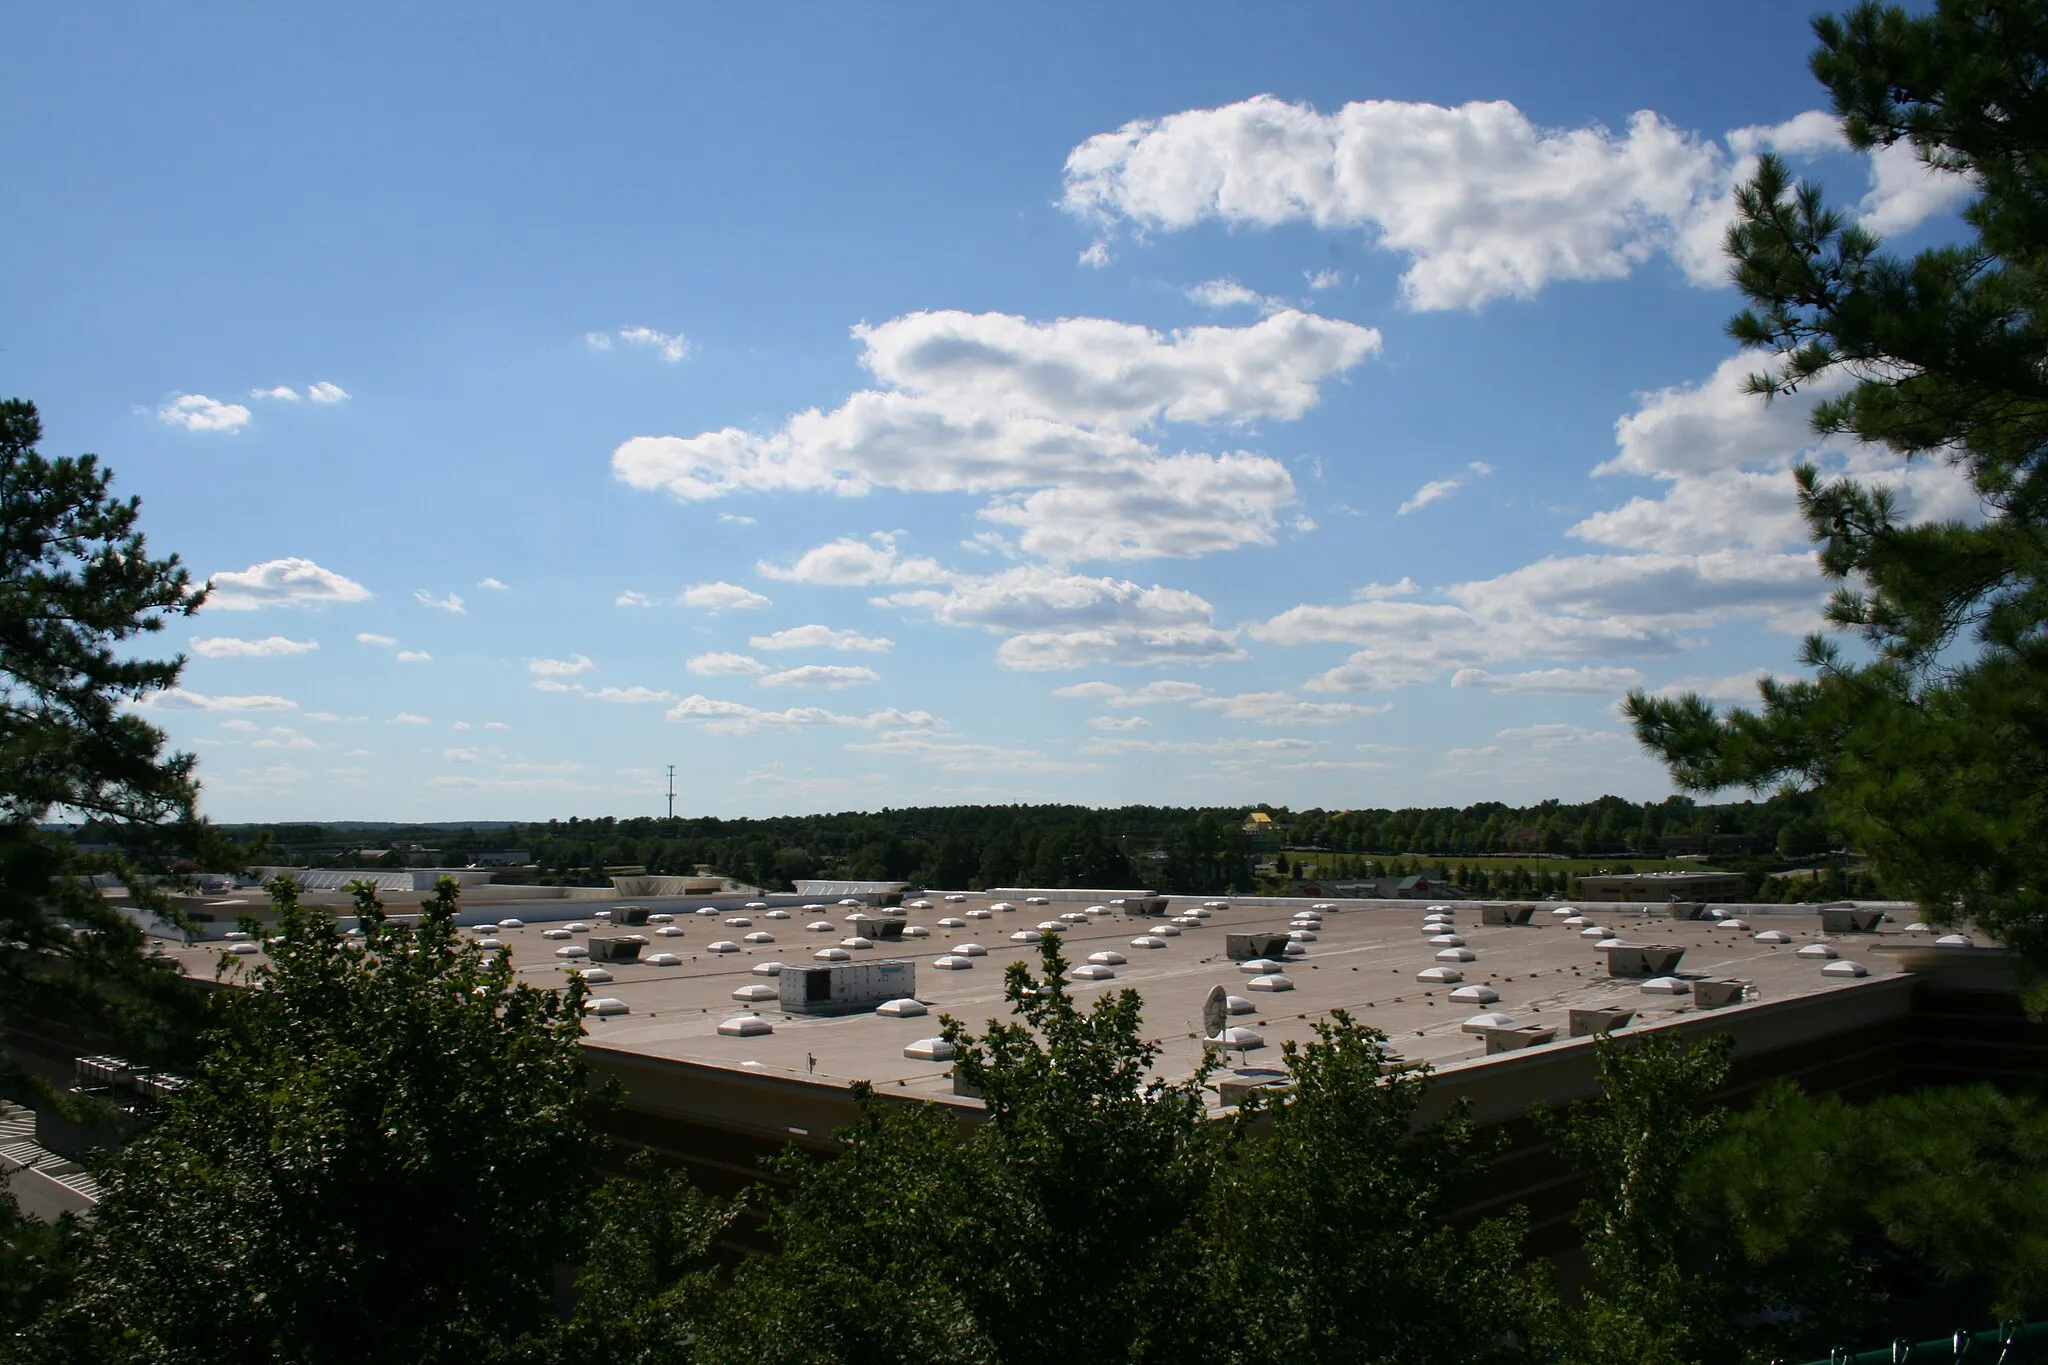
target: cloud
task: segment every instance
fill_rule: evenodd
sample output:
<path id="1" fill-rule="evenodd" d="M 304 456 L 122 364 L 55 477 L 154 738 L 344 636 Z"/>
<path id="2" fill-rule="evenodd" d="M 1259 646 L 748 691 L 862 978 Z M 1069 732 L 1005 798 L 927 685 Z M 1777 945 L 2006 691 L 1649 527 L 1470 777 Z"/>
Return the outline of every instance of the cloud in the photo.
<path id="1" fill-rule="evenodd" d="M 1461 475 L 1445 479 L 1427 482 L 1413 495 L 1399 506 L 1396 514 L 1404 516 L 1440 500 L 1465 486 L 1468 476 Z M 1484 462 L 1474 461 L 1467 466 L 1470 477 L 1484 477 L 1493 473 L 1493 468 Z"/>
<path id="2" fill-rule="evenodd" d="M 1190 300 L 1205 307 L 1219 310 L 1241 306 L 1260 307 L 1266 303 L 1266 297 L 1231 279 L 1218 277 L 1190 287 L 1185 292 Z"/>
<path id="3" fill-rule="evenodd" d="M 237 432 L 251 420 L 250 410 L 244 405 L 217 401 L 205 395 L 193 393 L 177 395 L 158 409 L 156 415 L 161 422 L 195 432 Z"/>
<path id="4" fill-rule="evenodd" d="M 422 650 L 401 650 L 394 655 L 395 659 L 400 662 L 427 662 L 432 660 L 431 654 Z"/>
<path id="5" fill-rule="evenodd" d="M 352 396 L 339 386 L 327 381 L 318 381 L 309 386 L 306 391 L 307 398 L 316 404 L 331 405 L 346 401 Z"/>
<path id="6" fill-rule="evenodd" d="M 787 686 L 833 690 L 880 681 L 880 676 L 874 670 L 860 666 L 826 665 L 804 665 L 763 675 L 759 680 L 762 686 Z"/>
<path id="7" fill-rule="evenodd" d="M 432 723 L 431 718 L 408 712 L 401 711 L 390 718 L 386 723 L 390 724 L 413 725 L 426 725 Z"/>
<path id="8" fill-rule="evenodd" d="M 1100 732 L 1126 732 L 1149 727 L 1151 723 L 1142 716 L 1133 715 L 1124 717 L 1096 716 L 1088 718 L 1087 725 Z"/>
<path id="9" fill-rule="evenodd" d="M 897 732 L 873 740 L 850 743 L 845 747 L 851 752 L 895 754 L 939 767 L 943 771 L 1066 773 L 1104 771 L 1106 764 L 1050 758 L 1038 750 L 999 746 L 922 733 Z"/>
<path id="10" fill-rule="evenodd" d="M 653 607 L 659 605 L 652 597 L 634 590 L 628 590 L 619 594 L 615 599 L 615 605 L 630 607 Z"/>
<path id="11" fill-rule="evenodd" d="M 1074 668 L 1099 663 L 1133 666 L 1209 663 L 1246 657 L 1236 643 L 1236 631 L 1220 631 L 1213 623 L 1213 608 L 1206 600 L 1190 592 L 1111 578 L 1064 574 L 1045 566 L 1021 565 L 990 576 L 955 576 L 943 590 L 920 589 L 875 599 L 882 604 L 926 612 L 934 622 L 1007 636 L 997 648 L 997 663 L 1021 671 Z"/>
<path id="12" fill-rule="evenodd" d="M 719 523 L 746 526 L 753 526 L 758 524 L 757 519 L 747 515 L 728 512 L 721 512 L 716 515 Z"/>
<path id="13" fill-rule="evenodd" d="M 1319 292 L 1342 286 L 1349 278 L 1343 271 L 1332 268 L 1316 271 L 1303 271 L 1306 281 L 1310 289 Z"/>
<path id="14" fill-rule="evenodd" d="M 297 702 L 279 696 L 264 694 L 238 695 L 207 695 L 176 687 L 149 694 L 131 704 L 139 709 L 167 711 L 200 711 L 233 712 L 287 710 L 297 710 Z"/>
<path id="15" fill-rule="evenodd" d="M 395 637 L 371 632 L 358 632 L 354 639 L 359 643 L 375 647 L 395 647 L 399 642 Z"/>
<path id="16" fill-rule="evenodd" d="M 752 657 L 734 652 L 715 652 L 693 656 L 685 665 L 687 671 L 698 676 L 734 676 L 757 677 L 769 671 L 768 667 Z"/>
<path id="17" fill-rule="evenodd" d="M 371 594 L 360 584 L 300 557 L 287 557 L 256 564 L 245 570 L 214 574 L 207 606 L 225 610 L 251 610 L 268 607 L 303 608 L 367 600 Z"/>
<path id="18" fill-rule="evenodd" d="M 532 685 L 535 690 L 550 693 L 566 693 L 578 690 L 579 685 L 566 684 L 551 678 L 542 677 L 535 680 Z"/>
<path id="19" fill-rule="evenodd" d="M 874 489 L 987 495 L 983 517 L 1020 528 L 1023 550 L 1052 558 L 1133 558 L 1194 555 L 1242 544 L 1269 543 L 1296 491 L 1284 465 L 1254 452 L 1161 454 L 1150 432 L 1161 423 L 1243 424 L 1261 417 L 1296 419 L 1317 403 L 1321 384 L 1379 352 L 1382 339 L 1373 329 L 1284 308 L 1247 327 L 1194 327 L 1169 334 L 1105 319 L 1071 318 L 1042 323 L 1003 314 L 918 313 L 855 329 L 864 364 L 882 387 L 857 392 L 831 413 L 807 410 L 766 436 L 731 428 L 690 437 L 635 437 L 613 451 L 613 474 L 627 484 L 698 502 L 744 491 L 808 491 L 861 497 Z M 1112 519 L 1080 535 L 1072 520 L 1078 515 Z"/>
<path id="20" fill-rule="evenodd" d="M 717 700 L 694 694 L 681 700 L 665 714 L 672 721 L 698 723 L 714 734 L 745 734 L 816 727 L 847 727 L 872 730 L 927 730 L 943 728 L 943 723 L 926 711 L 903 712 L 892 707 L 860 716 L 835 713 L 820 707 L 795 707 L 782 711 L 769 711 L 735 702 Z"/>
<path id="21" fill-rule="evenodd" d="M 511 727 L 506 723 L 499 721 L 488 721 L 484 723 L 483 729 L 493 731 L 508 731 Z"/>
<path id="22" fill-rule="evenodd" d="M 269 750 L 319 750 L 331 747 L 286 726 L 274 726 L 269 728 L 263 737 L 251 742 L 251 748 Z"/>
<path id="23" fill-rule="evenodd" d="M 588 691 L 584 694 L 593 700 L 616 704 L 672 703 L 679 700 L 674 693 L 664 690 L 653 689 L 640 685 L 633 685 L 625 688 L 609 687 Z"/>
<path id="24" fill-rule="evenodd" d="M 1256 692 L 1205 698 L 1192 703 L 1198 709 L 1219 711 L 1225 718 L 1269 725 L 1301 723 L 1328 723 L 1351 718 L 1382 714 L 1392 709 L 1392 704 L 1364 705 L 1349 703 L 1321 703 L 1296 699 L 1283 692 Z"/>
<path id="25" fill-rule="evenodd" d="M 300 397 L 298 391 L 284 384 L 270 388 L 257 388 L 249 391 L 249 397 L 284 402 L 298 402 Z"/>
<path id="26" fill-rule="evenodd" d="M 1405 576 L 1394 584 L 1368 584 L 1353 591 L 1353 599 L 1363 601 L 1377 601 L 1415 595 L 1422 590 L 1412 577 Z"/>
<path id="27" fill-rule="evenodd" d="M 1700 285 L 1726 282 L 1719 241 L 1731 216 L 1730 189 L 1753 172 L 1755 153 L 1769 148 L 1800 157 L 1837 151 L 1844 145 L 1831 117 L 1816 110 L 1775 126 L 1734 130 L 1723 143 L 1679 129 L 1651 111 L 1637 112 L 1619 133 L 1598 125 L 1543 129 L 1505 100 L 1451 106 L 1384 100 L 1353 102 L 1330 114 L 1263 94 L 1237 103 L 1138 121 L 1085 140 L 1066 159 L 1063 208 L 1102 231 L 1101 249 L 1119 223 L 1142 233 L 1185 229 L 1206 221 L 1264 228 L 1296 221 L 1363 231 L 1378 247 L 1406 258 L 1402 292 L 1413 309 L 1470 308 L 1500 297 L 1529 297 L 1553 281 L 1620 278 L 1662 253 Z M 1925 169 L 1897 149 L 1870 157 L 1871 194 L 1864 201 L 1865 225 L 1896 232 L 1954 206 L 1969 184 Z"/>
<path id="28" fill-rule="evenodd" d="M 1576 669 L 1554 668 L 1514 673 L 1492 673 L 1480 668 L 1463 668 L 1454 673 L 1450 682 L 1453 688 L 1509 693 L 1614 695 L 1641 685 L 1644 676 L 1637 668 L 1622 666 L 1582 666 Z"/>
<path id="29" fill-rule="evenodd" d="M 883 637 L 870 637 L 851 630 L 834 629 L 820 624 L 811 624 L 784 629 L 770 634 L 750 637 L 749 643 L 752 648 L 773 651 L 804 649 L 829 649 L 842 652 L 882 653 L 893 649 L 893 641 Z"/>
<path id="30" fill-rule="evenodd" d="M 803 552 L 791 566 L 783 567 L 764 561 L 756 565 L 757 571 L 771 579 L 829 586 L 853 586 L 884 583 L 924 583 L 944 581 L 948 573 L 929 557 L 901 558 L 894 534 L 878 531 L 865 540 L 844 536 Z"/>
<path id="31" fill-rule="evenodd" d="M 596 666 L 587 656 L 577 653 L 566 659 L 536 658 L 528 660 L 529 674 L 542 677 L 564 677 L 581 675 L 592 671 Z"/>
<path id="32" fill-rule="evenodd" d="M 679 599 L 683 605 L 711 611 L 728 610 L 755 610 L 771 606 L 770 598 L 725 581 L 717 581 L 694 585 L 684 590 Z"/>
<path id="33" fill-rule="evenodd" d="M 204 658 L 263 658 L 292 656 L 316 651 L 320 646 L 315 640 L 298 641 L 274 635 L 255 640 L 232 637 L 214 637 L 194 638 L 188 643 L 193 652 Z"/>
<path id="34" fill-rule="evenodd" d="M 509 585 L 493 577 L 487 576 L 477 581 L 476 587 L 481 590 L 502 591 L 509 591 Z"/>
<path id="35" fill-rule="evenodd" d="M 442 757 L 450 761 L 467 763 L 477 761 L 479 754 L 477 750 L 470 748 L 450 748 L 442 750 Z"/>
<path id="36" fill-rule="evenodd" d="M 1194 701 L 1208 695 L 1204 687 L 1190 681 L 1161 679 L 1150 682 L 1136 689 L 1126 689 L 1119 685 L 1103 681 L 1090 681 L 1054 689 L 1052 695 L 1056 697 L 1097 701 L 1115 707 L 1133 707 Z"/>
<path id="37" fill-rule="evenodd" d="M 416 589 L 414 593 L 415 600 L 423 605 L 452 614 L 465 614 L 464 600 L 458 595 L 452 592 L 436 599 L 427 589 Z"/>
<path id="38" fill-rule="evenodd" d="M 610 350 L 614 343 L 614 338 L 628 345 L 654 349 L 668 362 L 679 362 L 687 358 L 692 349 L 687 337 L 680 333 L 665 333 L 642 325 L 618 328 L 615 333 L 591 332 L 585 333 L 585 343 L 593 349 Z"/>

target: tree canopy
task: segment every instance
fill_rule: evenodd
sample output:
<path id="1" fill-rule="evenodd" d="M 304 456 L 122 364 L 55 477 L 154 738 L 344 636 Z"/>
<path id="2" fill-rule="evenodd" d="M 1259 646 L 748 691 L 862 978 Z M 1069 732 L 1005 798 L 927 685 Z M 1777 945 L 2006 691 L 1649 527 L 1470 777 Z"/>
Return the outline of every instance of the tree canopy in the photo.
<path id="1" fill-rule="evenodd" d="M 1944 460 L 1967 476 L 1983 503 L 1981 519 L 1909 523 L 1889 488 L 1800 467 L 1795 491 L 1825 573 L 1839 584 L 1825 614 L 1840 636 L 1812 636 L 1802 654 L 1811 679 L 1763 682 L 1759 707 L 1721 714 L 1699 697 L 1628 699 L 1637 734 L 1690 790 L 1795 783 L 1817 793 L 1827 822 L 1938 918 L 1974 918 L 2040 967 L 2048 966 L 2048 900 L 2039 873 L 2048 854 L 2048 418 L 2048 94 L 2048 16 L 2036 0 L 1943 0 L 1923 14 L 1871 3 L 1815 21 L 1814 73 L 1829 90 L 1849 141 L 1861 150 L 1907 142 L 1928 166 L 1975 181 L 1963 239 L 1900 258 L 1769 155 L 1741 190 L 1727 248 L 1750 306 L 1729 324 L 1734 338 L 1771 356 L 1750 386 L 1762 402 L 1804 389 L 1824 393 L 1813 414 L 1814 429 L 1885 447 L 1912 460 Z"/>

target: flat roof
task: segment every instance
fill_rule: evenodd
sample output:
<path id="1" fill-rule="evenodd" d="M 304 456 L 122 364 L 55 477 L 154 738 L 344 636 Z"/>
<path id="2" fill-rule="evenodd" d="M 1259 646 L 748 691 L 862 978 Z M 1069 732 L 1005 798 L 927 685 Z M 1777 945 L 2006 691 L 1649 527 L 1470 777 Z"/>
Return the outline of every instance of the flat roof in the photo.
<path id="1" fill-rule="evenodd" d="M 1698 1016 L 1690 994 L 1646 994 L 1639 979 L 1613 978 L 1584 928 L 1598 926 L 1631 945 L 1669 945 L 1685 949 L 1675 976 L 1748 981 L 1762 1004 L 1854 991 L 1901 971 L 1882 945 L 1927 944 L 1931 938 L 1889 921 L 1872 934 L 1826 936 L 1816 907 L 1730 906 L 1750 927 L 1670 919 L 1664 906 L 1585 905 L 1580 927 L 1562 923 L 1568 904 L 1538 903 L 1527 926 L 1483 925 L 1482 902 L 1372 904 L 1299 900 L 1230 905 L 1189 926 L 1168 923 L 1206 898 L 1175 896 L 1165 915 L 1084 914 L 1091 900 L 1056 899 L 1040 906 L 978 893 L 906 912 L 929 936 L 852 951 L 853 960 L 908 959 L 916 964 L 916 996 L 930 1008 L 925 1017 L 891 1018 L 867 1011 L 834 1017 L 784 1016 L 776 1002 L 740 1003 L 733 990 L 775 981 L 751 970 L 766 961 L 813 966 L 813 954 L 851 934 L 845 906 L 807 911 L 786 896 L 771 899 L 789 918 L 739 911 L 728 896 L 709 915 L 692 912 L 704 902 L 614 899 L 672 913 L 678 934 L 610 927 L 593 917 L 597 903 L 492 907 L 492 914 L 533 910 L 526 927 L 496 930 L 524 982 L 560 988 L 570 967 L 595 965 L 555 957 L 563 942 L 541 937 L 579 913 L 600 932 L 648 934 L 641 956 L 672 951 L 681 964 L 602 963 L 614 978 L 591 992 L 624 1001 L 630 1013 L 589 1019 L 589 1039 L 602 1047 L 679 1062 L 839 1083 L 862 1079 L 899 1095 L 951 1096 L 949 1063 L 908 1059 L 904 1047 L 939 1034 L 939 1014 L 953 1014 L 975 1032 L 1011 1011 L 1001 992 L 1008 963 L 1038 961 L 1037 945 L 1013 942 L 1011 934 L 1078 912 L 1084 921 L 1062 924 L 1064 955 L 1077 966 L 1095 952 L 1121 953 L 1113 979 L 1070 983 L 1083 1005 L 1103 991 L 1131 987 L 1143 995 L 1145 1034 L 1161 1041 L 1160 1074 L 1186 1075 L 1201 1057 L 1202 1005 L 1214 985 L 1254 1002 L 1255 1011 L 1228 1021 L 1261 1035 L 1264 1045 L 1228 1063 L 1277 1067 L 1283 1041 L 1310 1039 L 1313 1023 L 1339 1007 L 1387 1033 L 1400 1056 L 1442 1068 L 1484 1057 L 1484 1038 L 1460 1027 L 1482 1012 L 1505 1012 L 1519 1025 L 1555 1025 L 1563 1042 L 1569 1008 L 1616 1007 L 1635 1009 L 1637 1026 Z M 1283 972 L 1294 988 L 1271 993 L 1248 989 L 1251 977 L 1225 953 L 1229 932 L 1287 932 L 1292 913 L 1335 904 Z M 1435 908 L 1449 914 L 1473 961 L 1440 963 L 1422 919 Z M 220 945 L 167 946 L 196 975 L 211 976 Z M 721 1037 L 719 1022 L 755 1012 L 773 1024 L 771 1035 Z M 970 941 L 987 948 L 968 970 L 939 970 L 933 960 Z M 1454 1003 L 1451 991 L 1475 983 L 1498 993 L 1496 1003 Z M 1161 948 L 1134 947 L 1131 941 L 1160 923 L 1176 929 Z M 1442 965 L 1462 972 L 1459 984 L 1425 984 L 1416 974 Z M 1829 960 L 1862 964 L 1866 979 L 1823 975 Z M 1822 961 L 1798 954 L 1823 943 L 1839 956 Z M 742 942 L 737 953 L 707 952 L 716 939 Z M 1784 944 L 1755 941 L 1763 929 L 1788 935 Z M 743 943 L 756 931 L 775 935 L 771 944 Z M 806 930 L 817 919 L 833 923 L 829 933 Z"/>

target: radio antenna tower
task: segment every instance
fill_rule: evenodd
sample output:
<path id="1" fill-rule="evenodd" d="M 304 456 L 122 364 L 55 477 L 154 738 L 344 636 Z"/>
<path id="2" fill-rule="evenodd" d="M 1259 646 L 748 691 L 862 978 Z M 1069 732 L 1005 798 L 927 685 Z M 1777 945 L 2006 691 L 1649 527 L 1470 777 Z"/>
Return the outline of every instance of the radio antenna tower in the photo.
<path id="1" fill-rule="evenodd" d="M 671 764 L 667 766 L 668 787 L 667 792 L 667 816 L 671 821 L 674 817 L 675 789 L 674 785 L 675 765 Z"/>

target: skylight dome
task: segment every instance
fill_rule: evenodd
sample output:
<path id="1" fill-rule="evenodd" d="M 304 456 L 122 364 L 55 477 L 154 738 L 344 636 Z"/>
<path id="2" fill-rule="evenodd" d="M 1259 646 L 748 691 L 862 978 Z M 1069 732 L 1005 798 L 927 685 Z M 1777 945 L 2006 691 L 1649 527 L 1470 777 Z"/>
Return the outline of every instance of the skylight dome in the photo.
<path id="1" fill-rule="evenodd" d="M 716 1030 L 719 1035 L 725 1036 L 748 1037 L 773 1033 L 772 1025 L 759 1015 L 748 1014 L 730 1018 L 720 1023 Z"/>
<path id="2" fill-rule="evenodd" d="M 741 951 L 740 945 L 733 941 L 727 940 L 713 941 L 707 945 L 707 951 L 721 954 Z"/>
<path id="3" fill-rule="evenodd" d="M 874 1012 L 880 1016 L 901 1018 L 925 1016 L 928 1012 L 927 1005 L 914 998 L 906 997 L 887 1001 L 878 1006 Z"/>

